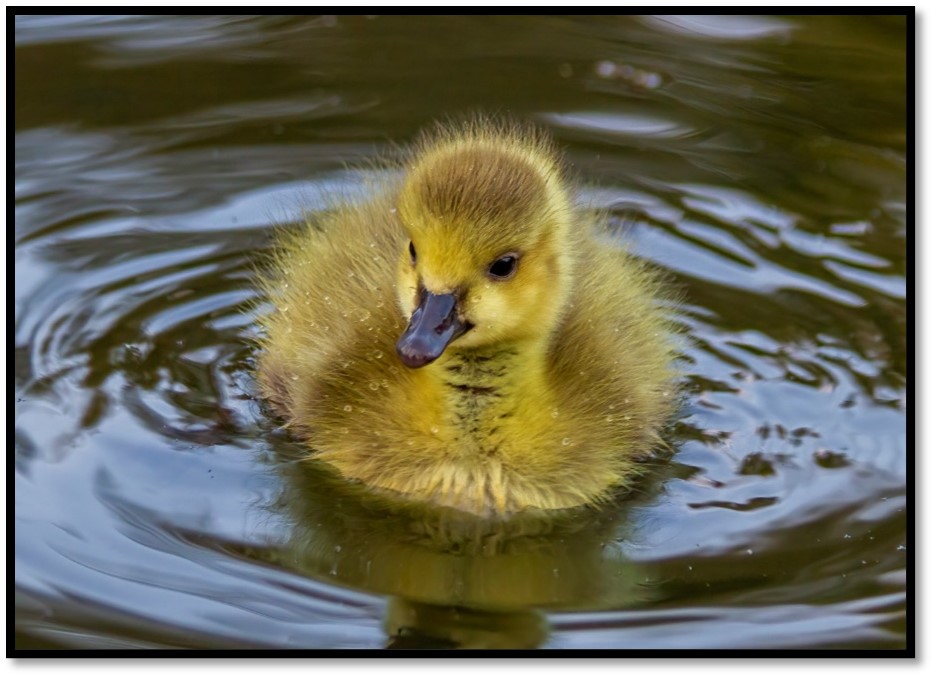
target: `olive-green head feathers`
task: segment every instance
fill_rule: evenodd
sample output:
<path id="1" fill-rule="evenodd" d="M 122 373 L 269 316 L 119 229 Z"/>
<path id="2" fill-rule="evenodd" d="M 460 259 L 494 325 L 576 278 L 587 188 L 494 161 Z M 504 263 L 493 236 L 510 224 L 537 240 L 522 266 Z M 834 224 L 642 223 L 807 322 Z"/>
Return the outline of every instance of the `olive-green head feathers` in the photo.
<path id="1" fill-rule="evenodd" d="M 570 234 L 572 207 L 553 148 L 541 137 L 518 128 L 477 126 L 466 133 L 443 132 L 432 139 L 421 143 L 411 157 L 397 201 L 397 213 L 409 241 L 400 256 L 398 296 L 403 313 L 409 316 L 428 303 L 436 313 L 422 312 L 419 335 L 400 346 L 400 355 L 407 364 L 418 367 L 439 356 L 445 345 L 427 346 L 438 323 L 460 324 L 447 341 L 465 349 L 497 342 L 547 337 L 565 299 L 568 273 L 574 254 Z M 447 297 L 448 301 L 434 302 L 437 296 Z"/>

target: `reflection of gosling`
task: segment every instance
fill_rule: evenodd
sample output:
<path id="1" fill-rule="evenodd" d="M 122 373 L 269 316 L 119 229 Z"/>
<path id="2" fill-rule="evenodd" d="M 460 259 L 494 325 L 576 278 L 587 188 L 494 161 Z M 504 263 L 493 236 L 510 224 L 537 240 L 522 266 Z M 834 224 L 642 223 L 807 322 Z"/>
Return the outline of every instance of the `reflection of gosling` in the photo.
<path id="1" fill-rule="evenodd" d="M 644 604 L 654 598 L 653 571 L 641 563 L 631 562 L 617 543 L 640 539 L 627 512 L 640 499 L 607 510 L 577 509 L 554 511 L 526 511 L 507 518 L 482 518 L 452 509 L 401 502 L 342 479 L 321 462 L 289 463 L 276 464 L 283 477 L 282 490 L 270 508 L 289 528 L 289 536 L 282 548 L 249 553 L 289 569 L 338 586 L 436 607 L 457 607 L 511 612 L 530 609 L 571 610 L 617 609 Z M 285 444 L 283 450 L 294 450 L 294 445 Z M 642 484 L 652 494 L 650 481 Z"/>
<path id="2" fill-rule="evenodd" d="M 396 598 L 390 601 L 384 626 L 390 638 L 387 648 L 394 649 L 532 649 L 540 647 L 548 637 L 549 629 L 544 615 L 536 611 L 491 612 L 457 607 L 445 607 L 415 603 Z"/>
<path id="3" fill-rule="evenodd" d="M 550 145 L 536 132 L 479 123 L 445 131 L 415 147 L 400 185 L 388 187 L 360 204 L 342 207 L 284 238 L 272 271 L 262 284 L 278 309 L 262 320 L 266 333 L 258 375 L 263 391 L 296 434 L 306 437 L 316 456 L 335 466 L 344 476 L 418 500 L 481 514 L 502 514 L 527 508 L 562 508 L 601 501 L 614 486 L 628 484 L 638 468 L 636 457 L 648 451 L 672 406 L 670 327 L 657 308 L 657 285 L 652 273 L 607 239 L 602 223 L 575 209 Z"/>

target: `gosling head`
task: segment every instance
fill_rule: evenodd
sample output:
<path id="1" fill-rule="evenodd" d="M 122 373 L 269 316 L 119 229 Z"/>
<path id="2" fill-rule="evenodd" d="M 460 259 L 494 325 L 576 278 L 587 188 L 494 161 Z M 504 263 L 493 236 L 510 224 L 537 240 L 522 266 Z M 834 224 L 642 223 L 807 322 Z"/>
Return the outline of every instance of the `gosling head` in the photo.
<path id="1" fill-rule="evenodd" d="M 449 349 L 475 349 L 487 346 L 548 338 L 565 300 L 571 253 L 567 244 L 571 213 L 570 201 L 549 148 L 542 141 L 512 133 L 479 133 L 466 137 L 454 137 L 428 146 L 414 158 L 398 196 L 397 213 L 409 238 L 400 254 L 398 296 L 400 306 L 409 323 L 397 344 L 397 352 L 405 365 L 415 369 L 433 362 Z"/>

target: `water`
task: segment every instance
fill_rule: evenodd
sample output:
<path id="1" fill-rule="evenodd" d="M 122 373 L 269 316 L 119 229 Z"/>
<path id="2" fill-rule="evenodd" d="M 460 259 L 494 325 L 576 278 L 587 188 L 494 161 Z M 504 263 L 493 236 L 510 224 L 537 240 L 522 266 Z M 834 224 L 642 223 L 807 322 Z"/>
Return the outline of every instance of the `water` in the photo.
<path id="1" fill-rule="evenodd" d="M 15 21 L 15 550 L 17 647 L 196 647 L 897 648 L 906 646 L 906 571 L 912 548 L 906 534 L 906 27 L 904 17 L 538 18 L 20 17 Z M 607 509 L 508 524 L 464 523 L 445 514 L 401 515 L 301 459 L 302 447 L 277 430 L 254 396 L 253 270 L 274 226 L 325 203 L 327 194 L 359 192 L 366 175 L 346 168 L 403 142 L 439 116 L 479 109 L 531 118 L 553 131 L 585 186 L 584 199 L 611 212 L 638 252 L 665 269 L 684 297 L 686 407 L 670 437 L 674 453 L 633 497 Z"/>

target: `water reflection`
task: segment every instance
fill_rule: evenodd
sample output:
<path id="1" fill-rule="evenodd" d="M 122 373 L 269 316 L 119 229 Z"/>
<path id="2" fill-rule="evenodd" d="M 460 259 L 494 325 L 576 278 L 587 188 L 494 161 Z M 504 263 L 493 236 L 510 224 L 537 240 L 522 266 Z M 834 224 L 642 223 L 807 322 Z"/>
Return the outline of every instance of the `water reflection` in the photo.
<path id="1" fill-rule="evenodd" d="M 394 649 L 539 649 L 548 637 L 548 624 L 543 614 L 532 611 L 494 612 L 474 609 L 428 605 L 396 599 L 390 601 L 385 627 L 390 638 L 386 648 Z"/>
<path id="2" fill-rule="evenodd" d="M 754 40 L 775 37 L 788 37 L 796 27 L 791 22 L 773 17 L 757 16 L 737 16 L 660 15 L 649 17 L 643 17 L 642 21 L 653 27 L 693 38 L 720 40 Z"/>
<path id="3" fill-rule="evenodd" d="M 295 444 L 284 444 L 277 455 L 290 454 L 295 460 L 282 459 L 275 467 L 285 481 L 282 492 L 268 508 L 290 525 L 288 543 L 265 552 L 252 552 L 253 557 L 267 557 L 276 564 L 340 586 L 392 596 L 385 621 L 393 647 L 444 641 L 461 648 L 518 648 L 536 646 L 547 639 L 547 620 L 535 609 L 596 609 L 640 606 L 657 596 L 650 565 L 630 562 L 619 544 L 630 537 L 629 511 L 657 491 L 658 476 L 645 482 L 631 501 L 600 510 L 589 508 L 567 511 L 526 513 L 507 520 L 486 519 L 452 510 L 406 504 L 337 477 L 326 465 L 309 460 Z"/>

